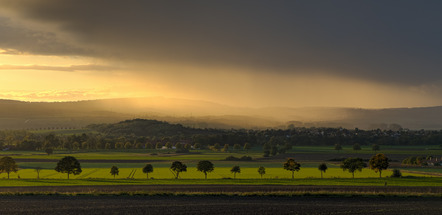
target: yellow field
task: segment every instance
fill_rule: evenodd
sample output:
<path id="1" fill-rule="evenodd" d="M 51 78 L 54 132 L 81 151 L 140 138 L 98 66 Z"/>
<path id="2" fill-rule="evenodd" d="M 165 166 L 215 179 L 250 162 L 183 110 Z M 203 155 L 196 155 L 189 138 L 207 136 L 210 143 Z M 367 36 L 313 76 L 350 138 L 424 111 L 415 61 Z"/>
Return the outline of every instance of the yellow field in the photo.
<path id="1" fill-rule="evenodd" d="M 79 175 L 70 175 L 70 179 L 108 178 L 114 178 L 110 173 L 110 168 L 83 168 L 83 172 Z M 266 168 L 266 173 L 262 178 L 273 179 L 286 179 L 291 178 L 291 172 L 287 171 L 282 168 Z M 231 168 L 224 167 L 220 167 L 208 174 L 208 178 L 210 179 L 233 178 L 233 174 L 230 171 Z M 120 179 L 126 179 L 132 171 L 135 170 L 134 179 L 141 179 L 146 178 L 146 174 L 143 173 L 141 168 L 136 169 L 132 168 L 120 168 L 120 174 L 115 178 Z M 295 172 L 295 178 L 320 178 L 320 171 L 315 168 L 301 168 L 300 172 Z M 171 179 L 174 177 L 168 168 L 154 168 L 154 172 L 149 174 L 149 178 L 162 179 Z M 347 172 L 343 172 L 342 169 L 336 168 L 329 168 L 325 174 L 324 172 L 324 178 L 352 178 L 351 174 Z M 237 174 L 235 178 L 242 179 L 254 179 L 260 178 L 256 168 L 241 168 L 241 173 Z M 23 169 L 15 173 L 10 173 L 10 178 L 34 179 L 37 178 L 37 173 L 32 169 Z M 68 175 L 59 173 L 54 170 L 43 169 L 40 173 L 40 179 L 66 179 Z M 180 178 L 185 179 L 204 179 L 204 174 L 196 170 L 196 168 L 188 168 L 188 171 L 180 173 Z M 355 178 L 374 178 L 379 177 L 379 174 L 369 169 L 363 169 L 363 172 L 355 172 Z M 383 177 L 390 176 L 392 173 L 389 169 L 382 172 Z M 403 176 L 424 176 L 419 174 L 403 173 Z M 0 178 L 7 178 L 6 173 L 0 174 Z"/>

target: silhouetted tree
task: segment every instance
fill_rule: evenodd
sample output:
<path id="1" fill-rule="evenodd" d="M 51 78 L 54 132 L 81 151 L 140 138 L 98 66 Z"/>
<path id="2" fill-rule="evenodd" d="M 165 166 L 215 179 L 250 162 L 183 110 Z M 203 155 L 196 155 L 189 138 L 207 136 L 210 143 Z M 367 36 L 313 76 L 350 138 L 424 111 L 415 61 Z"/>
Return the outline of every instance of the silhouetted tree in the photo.
<path id="1" fill-rule="evenodd" d="M 296 160 L 289 158 L 291 159 L 289 159 L 284 163 L 283 167 L 284 169 L 292 172 L 292 179 L 294 179 L 294 173 L 295 171 L 299 171 L 301 165 L 295 161 Z"/>
<path id="2" fill-rule="evenodd" d="M 375 171 L 376 173 L 379 172 L 379 176 L 381 179 L 382 170 L 384 170 L 388 168 L 389 167 L 389 163 L 388 159 L 384 154 L 380 153 L 372 157 L 369 161 L 369 168 Z"/>
<path id="3" fill-rule="evenodd" d="M 184 172 L 188 171 L 187 170 L 187 166 L 181 162 L 179 161 L 174 161 L 171 166 L 170 168 L 174 174 L 176 179 L 180 178 L 179 177 L 179 173 Z"/>
<path id="4" fill-rule="evenodd" d="M 77 159 L 75 157 L 69 156 L 67 156 L 58 161 L 57 165 L 55 169 L 58 172 L 63 173 L 67 173 L 67 177 L 69 180 L 69 175 L 72 174 L 77 175 L 81 173 L 82 171 L 81 166 Z"/>
<path id="5" fill-rule="evenodd" d="M 153 166 L 150 164 L 146 164 L 143 168 L 142 170 L 144 174 L 145 173 L 147 175 L 147 179 L 149 178 L 148 175 L 149 173 L 153 172 Z"/>
<path id="6" fill-rule="evenodd" d="M 0 173 L 6 172 L 8 176 L 8 180 L 9 178 L 10 172 L 17 172 L 18 170 L 18 166 L 13 158 L 6 156 L 7 157 L 2 157 L 0 160 Z"/>
<path id="7" fill-rule="evenodd" d="M 119 168 L 116 166 L 112 166 L 110 172 L 110 174 L 114 176 L 114 178 L 115 180 L 115 176 L 118 175 L 119 175 Z"/>
<path id="8" fill-rule="evenodd" d="M 45 150 L 45 154 L 46 152 L 48 156 L 49 155 L 53 154 L 53 149 L 51 148 L 46 148 Z"/>
<path id="9" fill-rule="evenodd" d="M 236 179 L 236 174 L 241 172 L 241 170 L 239 166 L 233 166 L 231 170 L 230 169 L 231 173 L 235 174 L 234 175 L 234 179 Z"/>
<path id="10" fill-rule="evenodd" d="M 347 170 L 351 173 L 354 179 L 354 174 L 356 170 L 361 171 L 362 171 L 363 168 L 367 166 L 366 165 L 361 158 L 351 158 L 351 157 L 346 159 L 342 162 L 340 167 L 345 171 Z"/>
<path id="11" fill-rule="evenodd" d="M 258 172 L 260 175 L 262 180 L 263 175 L 266 174 L 265 167 L 261 166 L 258 168 Z"/>
<path id="12" fill-rule="evenodd" d="M 207 173 L 209 173 L 213 171 L 214 170 L 214 166 L 212 162 L 205 160 L 201 161 L 199 161 L 197 165 L 197 170 L 204 173 L 205 177 L 206 180 L 207 178 Z"/>
<path id="13" fill-rule="evenodd" d="M 37 172 L 37 179 L 39 179 L 39 175 L 42 169 L 41 167 L 35 167 L 35 172 Z"/>
<path id="14" fill-rule="evenodd" d="M 319 171 L 320 169 L 321 174 L 321 178 L 323 178 L 323 173 L 325 173 L 328 168 L 326 164 L 325 163 L 321 163 L 318 167 Z"/>
<path id="15" fill-rule="evenodd" d="M 395 177 L 398 178 L 402 177 L 402 174 L 400 170 L 398 169 L 393 169 L 393 173 L 392 173 L 391 177 Z"/>

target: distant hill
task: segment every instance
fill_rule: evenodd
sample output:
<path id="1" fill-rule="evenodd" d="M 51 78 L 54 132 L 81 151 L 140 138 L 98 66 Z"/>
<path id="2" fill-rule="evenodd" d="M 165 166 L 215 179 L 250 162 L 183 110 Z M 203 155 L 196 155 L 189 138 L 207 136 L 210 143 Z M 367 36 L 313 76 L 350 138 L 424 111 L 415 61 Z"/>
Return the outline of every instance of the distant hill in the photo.
<path id="1" fill-rule="evenodd" d="M 368 129 L 383 128 L 396 128 L 400 126 L 411 129 L 442 129 L 442 107 L 403 108 L 385 109 L 331 108 L 327 107 L 295 108 L 278 107 L 258 108 L 234 107 L 210 102 L 191 100 L 153 97 L 151 98 L 136 98 L 116 99 L 70 102 L 55 102 L 51 103 L 41 102 L 25 102 L 9 100 L 0 100 L 0 129 L 31 129 L 64 128 L 78 128 L 95 123 L 113 123 L 136 118 L 154 119 L 174 123 L 178 123 L 195 128 L 251 128 L 255 129 L 276 128 L 287 128 L 287 126 L 304 127 L 339 127 Z"/>
<path id="2" fill-rule="evenodd" d="M 132 120 L 127 120 L 120 122 L 116 123 L 104 124 L 92 124 L 86 127 L 92 130 L 100 132 L 110 136 L 114 135 L 118 136 L 123 135 L 148 136 L 164 136 L 187 135 L 209 133 L 213 131 L 202 129 L 197 129 L 193 128 L 185 127 L 179 124 L 172 124 L 165 122 L 155 120 L 139 119 L 134 119 Z"/>

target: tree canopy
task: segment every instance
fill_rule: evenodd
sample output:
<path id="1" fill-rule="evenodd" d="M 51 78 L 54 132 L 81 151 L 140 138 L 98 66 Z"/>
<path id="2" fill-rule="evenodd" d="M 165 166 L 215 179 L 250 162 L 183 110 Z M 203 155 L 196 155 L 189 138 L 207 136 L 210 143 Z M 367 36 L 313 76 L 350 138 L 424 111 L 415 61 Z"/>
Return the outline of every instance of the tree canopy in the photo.
<path id="1" fill-rule="evenodd" d="M 181 162 L 179 161 L 174 161 L 171 166 L 170 168 L 171 170 L 174 174 L 176 179 L 180 178 L 179 177 L 179 174 L 182 172 L 186 172 L 187 170 L 187 166 Z"/>
<path id="2" fill-rule="evenodd" d="M 69 175 L 72 174 L 77 175 L 81 173 L 82 171 L 81 166 L 77 159 L 75 157 L 69 156 L 67 156 L 58 161 L 57 165 L 55 169 L 58 172 L 63 173 L 67 173 L 67 177 L 69 180 Z"/>
<path id="3" fill-rule="evenodd" d="M 388 159 L 384 154 L 380 153 L 375 155 L 369 160 L 369 168 L 375 171 L 376 173 L 379 172 L 379 177 L 382 177 L 382 170 L 384 170 L 388 168 L 389 167 L 389 163 Z"/>
<path id="4" fill-rule="evenodd" d="M 236 165 L 235 167 L 234 165 L 230 171 L 232 171 L 230 172 L 234 174 L 234 179 L 236 179 L 236 174 L 241 172 L 241 171 L 240 167 Z"/>
<path id="5" fill-rule="evenodd" d="M 18 166 L 13 158 L 6 156 L 7 157 L 2 157 L 0 160 L 0 173 L 6 172 L 8 176 L 8 180 L 9 178 L 10 172 L 17 172 L 18 170 Z"/>
<path id="6" fill-rule="evenodd" d="M 294 159 L 291 158 L 287 160 L 283 165 L 283 167 L 284 169 L 292 172 L 292 179 L 294 179 L 294 173 L 295 171 L 299 171 L 301 166 L 301 165 L 294 160 Z"/>
<path id="7" fill-rule="evenodd" d="M 197 170 L 204 173 L 205 175 L 205 179 L 207 179 L 207 173 L 209 173 L 213 171 L 214 170 L 214 166 L 213 163 L 207 160 L 202 160 L 204 161 L 199 161 L 197 165 Z"/>
<path id="8" fill-rule="evenodd" d="M 142 170 L 144 174 L 145 173 L 147 175 L 147 179 L 149 178 L 148 175 L 149 173 L 153 172 L 153 166 L 150 164 L 146 164 L 143 168 Z"/>
<path id="9" fill-rule="evenodd" d="M 112 166 L 110 172 L 110 174 L 114 176 L 114 178 L 115 180 L 115 176 L 119 174 L 119 168 L 116 166 Z"/>
<path id="10" fill-rule="evenodd" d="M 260 174 L 261 178 L 262 178 L 265 173 L 266 175 L 266 172 L 265 167 L 261 166 L 258 168 L 258 173 Z"/>
<path id="11" fill-rule="evenodd" d="M 361 171 L 362 171 L 363 168 L 367 166 L 366 165 L 363 161 L 362 158 L 353 158 L 351 157 L 346 159 L 342 162 L 340 167 L 345 171 L 347 170 L 348 172 L 352 173 L 353 178 L 354 178 L 354 174 L 356 170 Z"/>
<path id="12" fill-rule="evenodd" d="M 321 173 L 321 178 L 323 178 L 323 171 L 325 173 L 328 168 L 326 164 L 325 163 L 321 163 L 318 167 L 318 171 L 319 169 Z"/>

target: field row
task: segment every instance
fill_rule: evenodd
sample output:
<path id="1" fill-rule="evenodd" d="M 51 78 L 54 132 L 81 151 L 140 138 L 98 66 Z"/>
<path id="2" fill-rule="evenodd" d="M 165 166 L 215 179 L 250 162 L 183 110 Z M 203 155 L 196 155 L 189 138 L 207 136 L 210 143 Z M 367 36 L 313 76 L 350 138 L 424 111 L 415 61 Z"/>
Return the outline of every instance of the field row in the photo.
<path id="1" fill-rule="evenodd" d="M 228 156 L 235 156 L 239 157 L 247 155 L 256 158 L 263 158 L 263 151 L 262 147 L 255 147 L 248 151 L 240 150 L 232 150 L 228 153 L 220 152 L 216 152 L 209 150 L 191 150 L 191 154 L 175 154 L 175 150 L 170 149 L 162 150 L 151 149 L 103 150 L 90 150 L 68 151 L 54 151 L 54 154 L 48 155 L 42 151 L 5 151 L 1 152 L 1 156 L 10 156 L 16 159 L 59 159 L 65 156 L 74 156 L 78 159 L 83 160 L 97 159 L 95 160 L 137 160 L 141 159 L 154 160 L 223 160 Z M 387 155 L 431 155 L 437 157 L 442 157 L 442 150 L 436 146 L 382 146 L 381 150 L 375 152 L 366 146 L 362 146 L 362 150 L 356 151 L 349 148 L 345 148 L 339 151 L 334 150 L 332 146 L 295 146 L 286 153 L 298 155 L 332 155 L 338 157 L 346 156 L 350 155 L 355 156 L 369 156 L 378 153 L 383 153 Z"/>
<path id="2" fill-rule="evenodd" d="M 78 175 L 70 175 L 70 179 L 110 179 L 114 177 L 110 174 L 110 167 L 108 168 L 83 168 L 83 172 Z M 126 179 L 133 173 L 133 179 L 146 179 L 147 175 L 143 173 L 141 168 L 119 168 L 119 174 L 114 178 L 119 179 Z M 291 178 L 291 172 L 281 168 L 266 168 L 266 172 L 262 177 L 266 179 L 287 179 Z M 209 179 L 221 179 L 234 178 L 234 174 L 230 172 L 231 168 L 225 167 L 219 167 L 207 175 Z M 149 174 L 149 178 L 160 179 L 171 179 L 175 177 L 168 167 L 160 167 L 158 168 L 154 168 L 154 172 Z M 320 178 L 322 173 L 316 168 L 301 168 L 300 172 L 295 172 L 295 178 Z M 353 174 L 344 171 L 339 168 L 329 168 L 323 175 L 324 178 L 351 178 Z M 257 179 L 261 178 L 256 168 L 241 168 L 241 173 L 236 174 L 236 179 Z M 37 172 L 33 169 L 23 169 L 15 173 L 10 173 L 10 178 L 21 179 L 33 179 L 37 178 Z M 51 169 L 42 169 L 39 175 L 41 179 L 67 179 L 67 174 L 59 173 Z M 188 168 L 187 172 L 180 173 L 180 179 L 204 179 L 204 174 L 196 170 L 196 168 Z M 363 172 L 355 172 L 355 178 L 376 178 L 380 175 L 369 169 L 363 169 Z M 419 174 L 403 173 L 403 176 L 415 176 L 419 177 L 424 176 Z M 386 170 L 382 173 L 384 177 L 392 174 L 392 170 Z M 7 176 L 4 172 L 0 177 L 6 180 Z"/>

